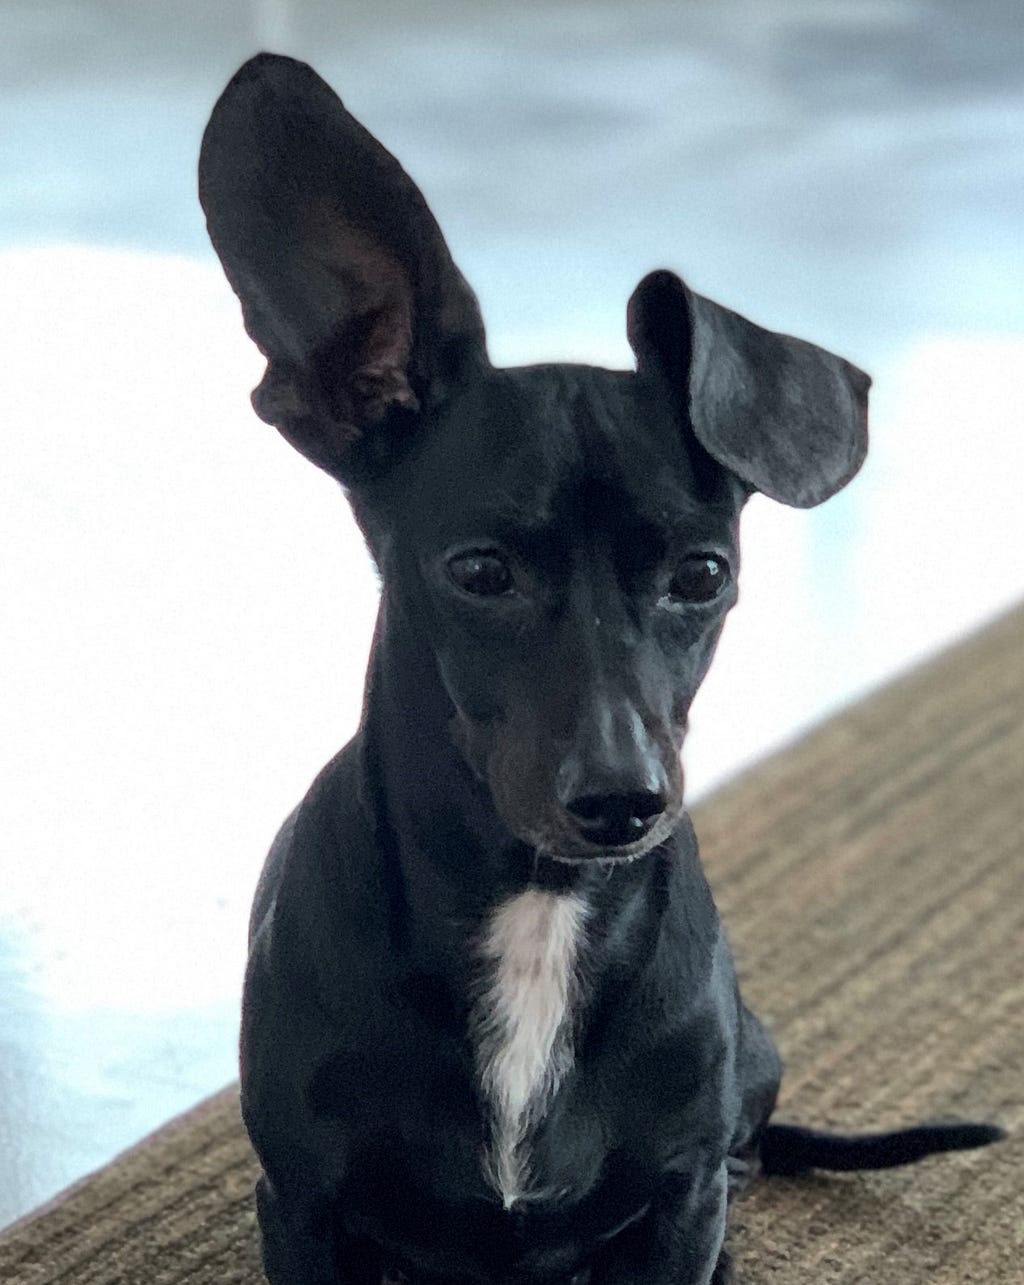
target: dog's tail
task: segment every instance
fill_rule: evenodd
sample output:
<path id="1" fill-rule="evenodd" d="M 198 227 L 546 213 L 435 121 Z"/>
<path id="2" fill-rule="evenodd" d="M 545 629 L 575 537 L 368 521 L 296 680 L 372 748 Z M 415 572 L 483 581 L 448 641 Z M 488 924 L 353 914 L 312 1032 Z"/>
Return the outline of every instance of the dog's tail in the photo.
<path id="1" fill-rule="evenodd" d="M 949 1123 L 921 1125 L 891 1132 L 849 1135 L 818 1131 L 794 1125 L 769 1123 L 763 1132 L 760 1144 L 761 1169 L 765 1175 L 797 1175 L 816 1169 L 843 1171 L 888 1168 L 910 1164 L 936 1153 L 981 1147 L 1002 1139 L 1007 1135 L 999 1126 L 982 1123 Z"/>

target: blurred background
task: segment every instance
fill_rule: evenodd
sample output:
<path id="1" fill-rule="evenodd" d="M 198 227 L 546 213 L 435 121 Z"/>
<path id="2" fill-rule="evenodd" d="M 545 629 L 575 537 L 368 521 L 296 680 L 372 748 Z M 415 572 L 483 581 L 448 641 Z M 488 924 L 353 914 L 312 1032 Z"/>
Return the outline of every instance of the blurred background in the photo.
<path id="1" fill-rule="evenodd" d="M 263 47 L 309 59 L 420 183 L 482 305 L 497 363 L 565 358 L 625 367 L 624 302 L 644 271 L 670 265 L 699 290 L 760 322 L 834 348 L 874 374 L 872 456 L 856 483 L 820 511 L 788 512 L 756 496 L 745 515 L 743 593 L 693 716 L 686 766 L 694 798 L 821 717 L 992 616 L 1024 593 L 1024 310 L 1024 25 L 1018 0 L 445 0 L 173 0 L 4 0 L 0 7 L 0 961 L 0 1225 L 26 1211 L 235 1075 L 235 1039 L 246 913 L 263 855 L 280 821 L 356 724 L 376 583 L 338 489 L 252 416 L 247 399 L 263 368 L 206 239 L 193 185 L 200 135 L 211 105 L 238 63 Z"/>

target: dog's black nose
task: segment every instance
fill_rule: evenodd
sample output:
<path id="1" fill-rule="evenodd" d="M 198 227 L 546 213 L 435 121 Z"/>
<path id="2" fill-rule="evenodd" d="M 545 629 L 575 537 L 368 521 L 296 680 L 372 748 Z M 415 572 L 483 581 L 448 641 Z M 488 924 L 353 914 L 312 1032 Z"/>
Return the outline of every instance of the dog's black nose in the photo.
<path id="1" fill-rule="evenodd" d="M 583 836 L 591 842 L 606 846 L 622 846 L 636 841 L 645 835 L 665 809 L 667 801 L 662 793 L 648 791 L 633 791 L 624 793 L 590 794 L 571 799 L 565 808 L 576 822 Z"/>

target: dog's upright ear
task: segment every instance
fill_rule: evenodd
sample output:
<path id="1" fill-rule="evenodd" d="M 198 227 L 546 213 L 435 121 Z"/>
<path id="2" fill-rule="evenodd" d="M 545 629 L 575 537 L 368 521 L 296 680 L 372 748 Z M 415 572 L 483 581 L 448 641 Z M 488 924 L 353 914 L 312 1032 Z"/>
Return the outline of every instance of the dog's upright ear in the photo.
<path id="1" fill-rule="evenodd" d="M 867 451 L 867 396 L 871 378 L 847 361 L 799 339 L 769 331 L 691 291 L 676 275 L 662 270 L 643 278 L 628 303 L 627 332 L 640 374 L 659 371 L 686 401 L 695 436 L 707 452 L 752 488 L 788 505 L 804 508 L 819 504 L 844 486 L 858 470 Z"/>
<path id="2" fill-rule="evenodd" d="M 256 412 L 316 464 L 344 482 L 350 477 L 355 455 L 376 454 L 380 427 L 441 401 L 465 361 L 486 362 L 484 333 L 476 298 L 459 272 L 421 193 L 395 159 L 350 115 L 328 85 L 306 65 L 286 57 L 264 54 L 251 59 L 233 77 L 215 107 L 204 135 L 199 166 L 199 192 L 211 239 L 242 306 L 246 329 L 268 361 L 265 377 L 252 395 Z"/>

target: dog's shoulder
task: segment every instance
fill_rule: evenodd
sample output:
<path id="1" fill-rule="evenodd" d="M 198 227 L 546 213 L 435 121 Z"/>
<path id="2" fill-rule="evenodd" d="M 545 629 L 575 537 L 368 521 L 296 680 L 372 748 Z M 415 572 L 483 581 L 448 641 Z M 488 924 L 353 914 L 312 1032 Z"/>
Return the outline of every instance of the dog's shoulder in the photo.
<path id="1" fill-rule="evenodd" d="M 352 962 L 372 968 L 372 956 L 383 948 L 386 937 L 386 900 L 381 887 L 383 877 L 373 825 L 361 797 L 359 738 L 353 739 L 319 774 L 302 801 L 284 823 L 271 848 L 260 880 L 251 925 L 249 975 L 263 974 L 288 996 L 312 996 L 332 1012 L 358 979 L 353 973 Z"/>

